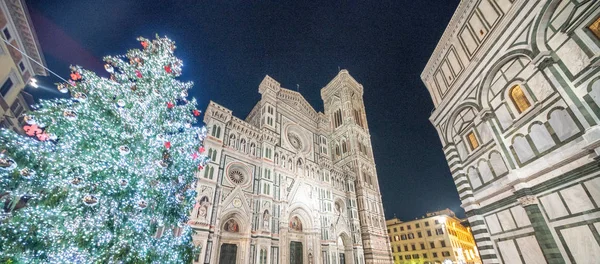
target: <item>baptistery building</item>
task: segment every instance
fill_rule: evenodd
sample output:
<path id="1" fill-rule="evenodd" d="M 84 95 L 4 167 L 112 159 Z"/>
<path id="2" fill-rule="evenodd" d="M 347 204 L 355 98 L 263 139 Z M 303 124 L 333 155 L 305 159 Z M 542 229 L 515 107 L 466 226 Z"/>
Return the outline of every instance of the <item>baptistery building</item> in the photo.
<path id="1" fill-rule="evenodd" d="M 435 108 L 429 118 L 439 135 L 447 161 L 477 244 L 483 263 L 598 263 L 600 254 L 600 1 L 586 0 L 462 0 L 441 38 L 421 76 L 431 95 Z"/>
<path id="2" fill-rule="evenodd" d="M 310 264 L 314 263 L 335 264 L 391 263 L 391 255 L 377 176 L 363 100 L 363 87 L 344 69 L 320 91 L 324 104 L 324 113 L 315 111 L 300 93 L 281 87 L 279 83 L 267 75 L 259 86 L 260 100 L 244 120 L 232 115 L 232 110 L 211 101 L 203 119 L 209 131 L 204 144 L 211 161 L 199 174 L 197 203 L 192 212 L 190 223 L 194 230 L 194 241 L 199 249 L 193 263 Z"/>

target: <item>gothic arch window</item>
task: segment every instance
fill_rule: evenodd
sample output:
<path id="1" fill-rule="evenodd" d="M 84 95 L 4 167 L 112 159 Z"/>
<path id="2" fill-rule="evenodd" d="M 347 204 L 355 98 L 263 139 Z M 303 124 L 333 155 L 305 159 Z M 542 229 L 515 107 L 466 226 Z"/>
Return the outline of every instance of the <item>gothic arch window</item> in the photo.
<path id="1" fill-rule="evenodd" d="M 335 154 L 336 156 L 340 156 L 341 155 L 340 151 L 340 147 L 339 144 L 336 143 L 335 148 Z"/>
<path id="2" fill-rule="evenodd" d="M 291 170 L 293 170 L 293 163 L 291 157 L 288 161 L 290 171 Z"/>
<path id="3" fill-rule="evenodd" d="M 266 249 L 262 248 L 261 247 L 260 254 L 259 264 L 267 264 L 267 254 Z"/>
<path id="4" fill-rule="evenodd" d="M 333 122 L 334 128 L 337 128 L 342 125 L 342 114 L 340 109 L 339 109 L 335 111 L 334 110 L 333 118 Z"/>
<path id="5" fill-rule="evenodd" d="M 279 155 L 280 154 L 276 153 L 274 155 L 274 163 L 278 165 L 280 165 L 279 162 Z"/>
<path id="6" fill-rule="evenodd" d="M 295 216 L 290 220 L 289 225 L 290 229 L 294 231 L 302 232 L 302 228 L 303 229 L 301 220 L 296 216 Z"/>
<path id="7" fill-rule="evenodd" d="M 204 174 L 204 178 L 212 180 L 214 175 L 214 167 L 212 166 L 208 166 L 204 168 L 205 173 Z"/>
<path id="8" fill-rule="evenodd" d="M 235 233 L 239 233 L 239 226 L 237 222 L 233 219 L 230 219 L 225 223 L 224 227 L 224 231 Z"/>
<path id="9" fill-rule="evenodd" d="M 240 150 L 245 153 L 246 151 L 246 141 L 243 137 L 240 141 Z"/>
<path id="10" fill-rule="evenodd" d="M 215 137 L 216 137 L 217 133 L 217 125 L 213 125 L 212 129 L 211 130 L 211 135 Z"/>
<path id="11" fill-rule="evenodd" d="M 346 142 L 344 139 L 341 144 L 342 146 L 342 153 L 346 153 L 348 151 Z"/>
<path id="12" fill-rule="evenodd" d="M 517 113 L 522 113 L 530 107 L 531 105 L 520 85 L 515 85 L 510 89 L 509 94 L 509 96 L 515 107 L 515 109 L 519 112 Z"/>

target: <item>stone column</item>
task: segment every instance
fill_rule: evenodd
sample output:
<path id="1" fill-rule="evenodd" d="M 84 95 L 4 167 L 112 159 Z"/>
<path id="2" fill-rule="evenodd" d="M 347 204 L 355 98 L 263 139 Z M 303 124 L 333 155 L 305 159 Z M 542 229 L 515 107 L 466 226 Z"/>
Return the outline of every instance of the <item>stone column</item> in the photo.
<path id="1" fill-rule="evenodd" d="M 474 209 L 465 213 L 470 224 L 472 233 L 478 249 L 480 257 L 483 263 L 487 264 L 496 263 L 500 263 L 492 242 L 490 234 L 486 227 L 485 221 L 481 215 L 477 211 L 477 209 Z"/>
<path id="2" fill-rule="evenodd" d="M 546 222 L 539 207 L 537 198 L 533 195 L 526 195 L 517 199 L 519 203 L 525 210 L 534 230 L 536 239 L 548 264 L 562 264 L 566 263 Z"/>

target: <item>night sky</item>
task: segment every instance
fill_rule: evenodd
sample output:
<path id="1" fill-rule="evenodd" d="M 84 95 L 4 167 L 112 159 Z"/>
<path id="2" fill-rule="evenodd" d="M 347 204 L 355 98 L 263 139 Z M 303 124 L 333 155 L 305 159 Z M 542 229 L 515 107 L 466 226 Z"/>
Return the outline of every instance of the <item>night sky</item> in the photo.
<path id="1" fill-rule="evenodd" d="M 324 111 L 319 91 L 337 74 L 339 68 L 346 69 L 364 88 L 364 98 L 386 217 L 396 216 L 404 220 L 414 219 L 430 211 L 449 208 L 463 216 L 463 211 L 436 132 L 428 119 L 433 109 L 432 101 L 419 76 L 435 47 L 460 0 L 443 0 L 354 1 L 325 4 L 293 2 L 221 1 L 217 4 L 189 0 L 183 1 L 77 0 L 61 1 L 40 0 L 27 2 L 48 67 L 66 79 L 70 64 L 77 64 L 106 76 L 101 59 L 106 55 L 124 54 L 130 48 L 141 48 L 135 37 L 154 38 L 155 33 L 177 41 L 176 55 L 184 61 L 184 71 L 181 79 L 194 81 L 195 86 L 191 95 L 198 99 L 200 109 L 205 109 L 210 99 L 232 110 L 235 116 L 244 118 L 260 98 L 257 87 L 267 73 L 286 88 L 295 89 L 299 84 L 299 91 L 317 111 Z M 62 96 L 52 85 L 59 80 L 55 78 L 39 78 L 41 83 L 51 89 L 26 89 L 37 98 L 50 98 Z"/>

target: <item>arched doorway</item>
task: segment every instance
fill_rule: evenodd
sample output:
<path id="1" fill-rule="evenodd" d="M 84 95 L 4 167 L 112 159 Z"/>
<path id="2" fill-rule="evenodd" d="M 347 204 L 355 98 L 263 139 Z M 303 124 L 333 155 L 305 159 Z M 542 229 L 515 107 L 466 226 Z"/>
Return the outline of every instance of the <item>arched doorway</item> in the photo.
<path id="1" fill-rule="evenodd" d="M 349 237 L 345 231 L 342 231 L 338 236 L 336 245 L 337 247 L 337 255 L 339 262 L 339 264 L 353 264 L 355 263 L 354 258 L 354 252 L 353 250 L 351 238 Z"/>
<path id="2" fill-rule="evenodd" d="M 345 246 L 343 240 L 341 236 L 338 237 L 337 246 L 339 258 L 339 264 L 346 264 L 345 257 Z"/>
<path id="3" fill-rule="evenodd" d="M 219 264 L 229 264 L 236 263 L 237 255 L 237 244 L 223 243 L 221 246 L 219 254 Z M 238 234 L 240 229 L 239 225 L 236 220 L 232 218 L 225 222 L 223 229 L 224 232 L 233 233 Z"/>

